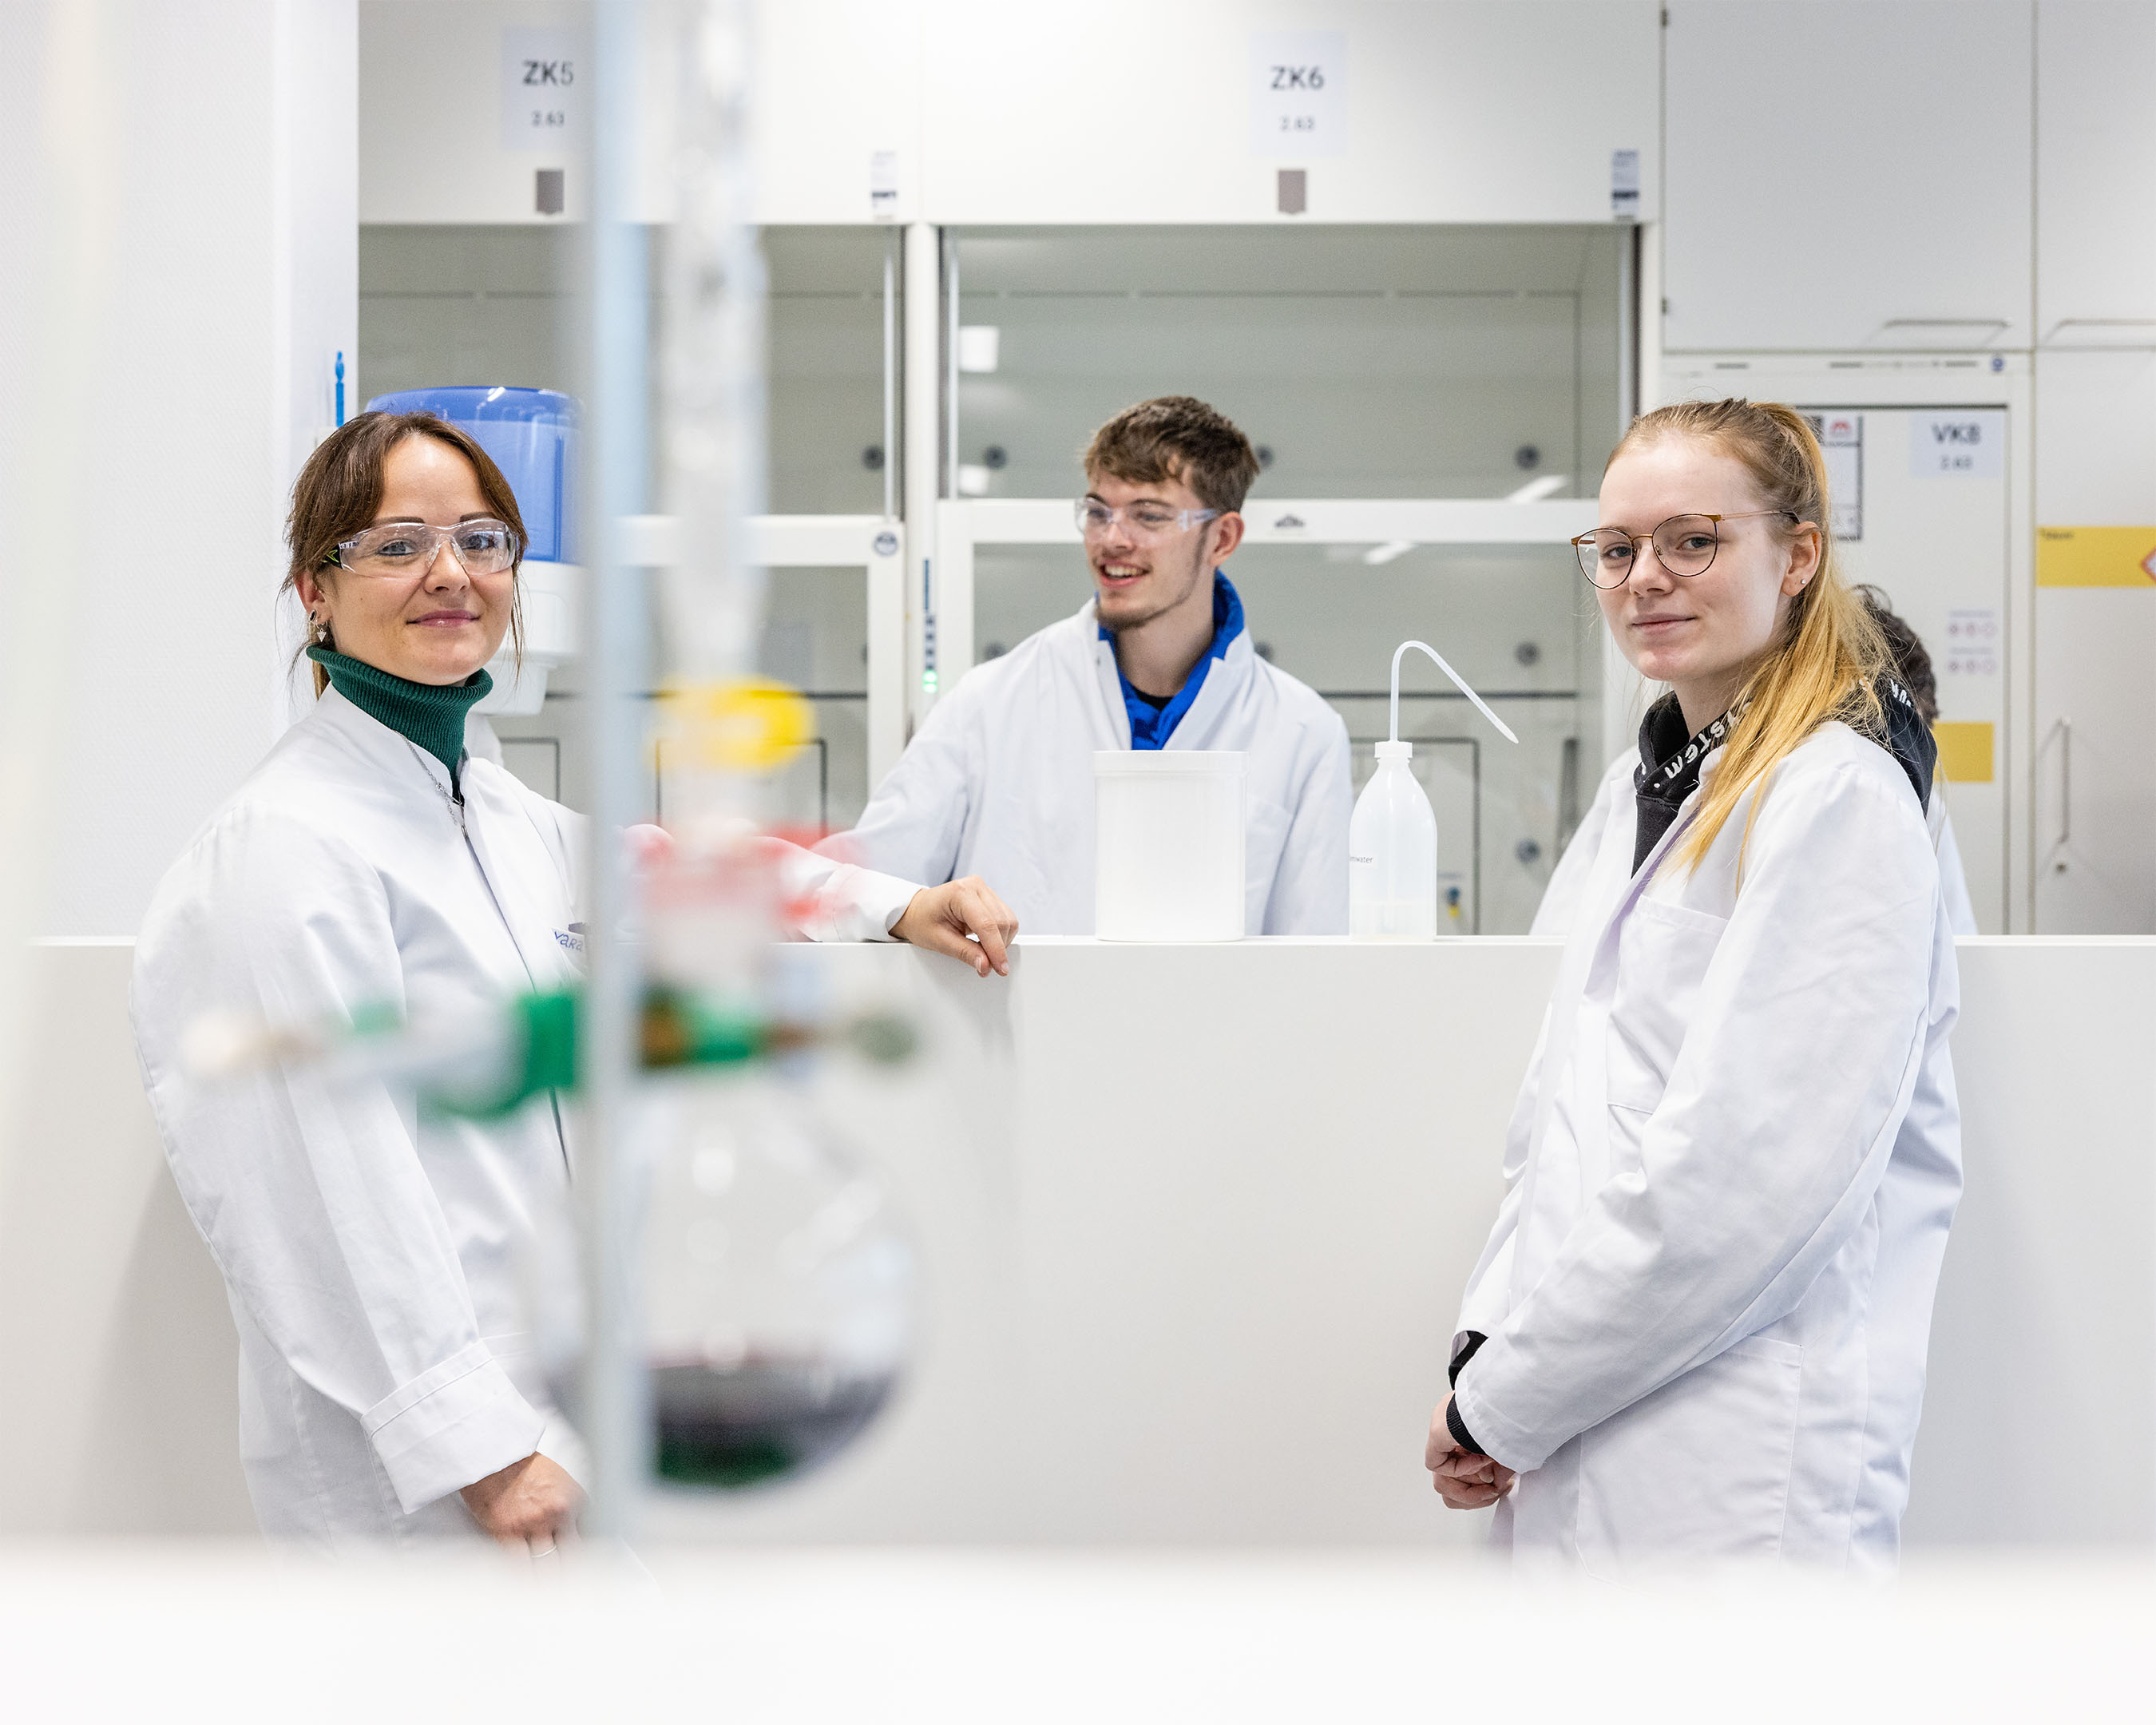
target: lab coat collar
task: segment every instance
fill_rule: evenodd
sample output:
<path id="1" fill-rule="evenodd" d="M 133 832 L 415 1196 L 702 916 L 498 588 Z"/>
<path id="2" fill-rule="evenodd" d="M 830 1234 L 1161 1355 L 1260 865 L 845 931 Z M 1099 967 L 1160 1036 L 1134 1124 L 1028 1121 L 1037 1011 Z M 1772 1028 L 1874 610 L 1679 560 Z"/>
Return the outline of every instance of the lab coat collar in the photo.
<path id="1" fill-rule="evenodd" d="M 1118 664 L 1119 688 L 1131 728 L 1132 747 L 1138 747 L 1138 729 L 1142 724 L 1158 739 L 1146 746 L 1163 748 L 1199 696 L 1215 662 L 1224 659 L 1229 645 L 1244 632 L 1244 615 L 1240 595 L 1222 571 L 1214 570 L 1212 596 L 1215 629 L 1206 649 L 1187 675 L 1180 690 L 1156 711 L 1141 700 Z M 1112 645 L 1112 638 L 1104 626 L 1100 629 L 1101 636 Z"/>
<path id="2" fill-rule="evenodd" d="M 1250 645 L 1250 629 L 1239 624 L 1231 639 L 1220 645 L 1221 629 L 1213 639 L 1219 655 L 1183 716 L 1161 748 L 1209 748 L 1224 721 L 1239 707 L 1257 675 L 1257 652 Z M 1064 627 L 1077 655 L 1089 655 L 1093 670 L 1093 687 L 1100 696 L 1100 717 L 1119 748 L 1130 748 L 1130 711 L 1123 702 L 1123 672 L 1115 659 L 1115 643 L 1105 638 L 1094 599 L 1087 599 Z M 1238 624 L 1243 600 L 1235 597 Z"/>
<path id="3" fill-rule="evenodd" d="M 312 712 L 301 720 L 300 725 L 318 725 L 357 750 L 370 767 L 385 776 L 403 777 L 416 769 L 425 773 L 445 796 L 452 793 L 449 773 L 439 759 L 418 748 L 398 732 L 352 703 L 333 686 L 322 691 Z"/>
<path id="4" fill-rule="evenodd" d="M 454 781 L 444 762 L 353 703 L 333 687 L 324 691 L 316 706 L 324 723 L 362 746 L 371 762 L 386 775 L 403 776 L 417 769 L 447 802 L 454 806 L 460 802 Z"/>
<path id="5" fill-rule="evenodd" d="M 526 896 L 506 888 L 501 875 L 503 858 L 491 827 L 526 819 L 511 798 L 500 794 L 500 781 L 467 773 L 460 797 L 442 762 L 331 689 L 324 692 L 310 721 L 326 726 L 357 747 L 367 774 L 404 788 L 406 795 L 419 795 L 419 775 L 462 833 L 502 915 L 510 936 L 534 988 L 550 986 L 564 971 L 555 930 L 525 913 Z"/>
<path id="6" fill-rule="evenodd" d="M 1258 662 L 1247 627 L 1229 642 L 1164 747 L 1194 750 L 1210 748 L 1230 716 L 1240 706 L 1259 675 Z"/>

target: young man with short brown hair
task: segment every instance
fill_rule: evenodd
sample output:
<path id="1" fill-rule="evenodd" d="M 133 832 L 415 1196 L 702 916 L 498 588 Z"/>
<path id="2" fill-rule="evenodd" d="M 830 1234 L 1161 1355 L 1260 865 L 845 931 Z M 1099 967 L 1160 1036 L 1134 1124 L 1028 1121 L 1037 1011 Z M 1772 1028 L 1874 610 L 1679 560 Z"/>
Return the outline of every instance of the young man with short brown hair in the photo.
<path id="1" fill-rule="evenodd" d="M 1083 608 L 966 675 L 935 706 L 850 833 L 828 842 L 869 868 L 932 884 L 978 874 L 1009 904 L 1024 933 L 1088 934 L 1094 927 L 1094 752 L 1116 748 L 1236 750 L 1247 753 L 1246 927 L 1252 934 L 1345 934 L 1350 757 L 1345 723 L 1312 690 L 1256 656 L 1237 593 L 1220 567 L 1243 539 L 1240 506 L 1259 467 L 1247 438 L 1221 414 L 1189 397 L 1165 397 L 1127 408 L 1097 431 L 1083 459 L 1088 490 L 1075 507 L 1095 590 Z"/>

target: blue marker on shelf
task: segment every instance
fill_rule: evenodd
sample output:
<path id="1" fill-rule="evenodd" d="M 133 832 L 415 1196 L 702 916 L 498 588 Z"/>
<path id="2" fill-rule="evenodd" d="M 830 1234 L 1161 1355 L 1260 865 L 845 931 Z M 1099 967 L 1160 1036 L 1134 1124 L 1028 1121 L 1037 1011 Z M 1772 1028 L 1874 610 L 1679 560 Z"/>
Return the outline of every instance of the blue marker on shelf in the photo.
<path id="1" fill-rule="evenodd" d="M 341 350 L 336 354 L 335 372 L 335 424 L 341 428 L 346 421 L 345 402 L 345 371 L 344 357 Z"/>

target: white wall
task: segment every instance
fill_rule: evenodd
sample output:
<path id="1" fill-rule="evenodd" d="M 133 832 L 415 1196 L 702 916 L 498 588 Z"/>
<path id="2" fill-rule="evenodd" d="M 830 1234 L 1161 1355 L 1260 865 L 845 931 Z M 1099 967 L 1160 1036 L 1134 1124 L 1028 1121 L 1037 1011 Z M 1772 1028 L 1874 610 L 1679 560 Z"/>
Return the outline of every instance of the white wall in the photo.
<path id="1" fill-rule="evenodd" d="M 1502 1137 L 1559 956 L 1554 942 L 1487 940 L 1404 947 L 1301 941 L 1155 947 L 1027 941 L 1007 983 L 902 947 L 824 947 L 803 953 L 839 1000 L 896 999 L 923 1028 L 925 1057 L 897 1073 L 837 1065 L 821 1096 L 826 1117 L 886 1178 L 919 1241 L 927 1291 L 923 1345 L 900 1403 L 859 1453 L 798 1489 L 655 1515 L 653 1532 L 733 1541 L 1466 1544 L 1479 1519 L 1440 1514 L 1417 1463 L 1461 1288 L 1497 1203 Z M 1963 942 L 1964 1014 L 1954 1042 L 1969 1182 L 1941 1282 L 1907 1534 L 1912 1548 L 1975 1543 L 2148 1545 L 2156 1538 L 2156 1091 L 2134 1077 L 2156 1035 L 2156 942 Z M 15 1412 L 0 1425 L 0 1532 L 236 1532 L 249 1524 L 233 1469 L 234 1341 L 221 1288 L 166 1178 L 134 1075 L 125 1012 L 126 948 L 66 947 L 36 954 L 50 1026 L 35 1049 L 44 1081 L 0 1165 L 0 1374 Z M 1120 1035 L 1133 999 L 1187 1004 L 1173 1034 Z"/>
<path id="2" fill-rule="evenodd" d="M 141 1087 L 125 1010 L 132 941 L 37 947 L 28 973 L 39 1009 L 26 1050 L 38 1079 L 22 1111 L 0 1120 L 0 1344 L 15 1408 L 38 1407 L 38 1418 L 0 1420 L 0 1527 L 13 1534 L 227 1534 L 252 1530 L 253 1519 L 238 1461 L 237 1347 L 218 1273 L 180 1201 Z"/>
<path id="3" fill-rule="evenodd" d="M 9 271 L 0 318 L 11 357 L 0 372 L 0 415 L 17 437 L 50 438 L 71 413 L 86 415 L 85 439 L 57 480 L 8 504 L 66 520 L 36 568 L 9 568 L 10 582 L 73 583 L 64 625 L 38 650 L 59 694 L 50 711 L 53 803 L 42 820 L 49 879 L 37 929 L 60 934 L 132 933 L 157 879 L 191 833 L 260 757 L 275 734 L 279 677 L 271 598 L 284 571 L 280 531 L 290 481 L 319 431 L 331 424 L 334 353 L 356 362 L 356 122 L 353 0 L 205 0 L 184 7 L 118 0 L 64 9 L 54 2 L 0 9 L 0 40 L 27 105 L 0 103 L 7 126 L 35 127 L 52 20 L 69 11 L 107 117 L 92 138 L 111 198 L 0 239 L 50 259 L 54 245 L 85 244 L 111 260 L 89 284 L 98 301 L 93 320 L 74 331 L 28 275 Z M 17 134 L 5 159 L 62 175 L 68 151 Z"/>

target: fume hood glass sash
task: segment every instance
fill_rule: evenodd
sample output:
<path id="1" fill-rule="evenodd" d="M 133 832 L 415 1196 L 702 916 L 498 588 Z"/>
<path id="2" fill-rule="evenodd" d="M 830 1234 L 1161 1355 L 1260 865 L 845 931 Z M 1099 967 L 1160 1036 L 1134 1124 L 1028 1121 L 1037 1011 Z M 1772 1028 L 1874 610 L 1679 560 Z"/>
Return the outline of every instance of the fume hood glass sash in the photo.
<path id="1" fill-rule="evenodd" d="M 1571 556 L 1568 541 L 1597 525 L 1597 500 L 1566 498 L 1517 503 L 1500 500 L 1356 499 L 1254 500 L 1243 509 L 1246 545 L 1370 546 L 1376 547 L 1550 545 Z M 937 567 L 938 638 L 942 685 L 950 687 L 974 663 L 974 549 L 980 545 L 1081 545 L 1069 499 L 944 500 L 937 506 L 935 560 Z"/>

